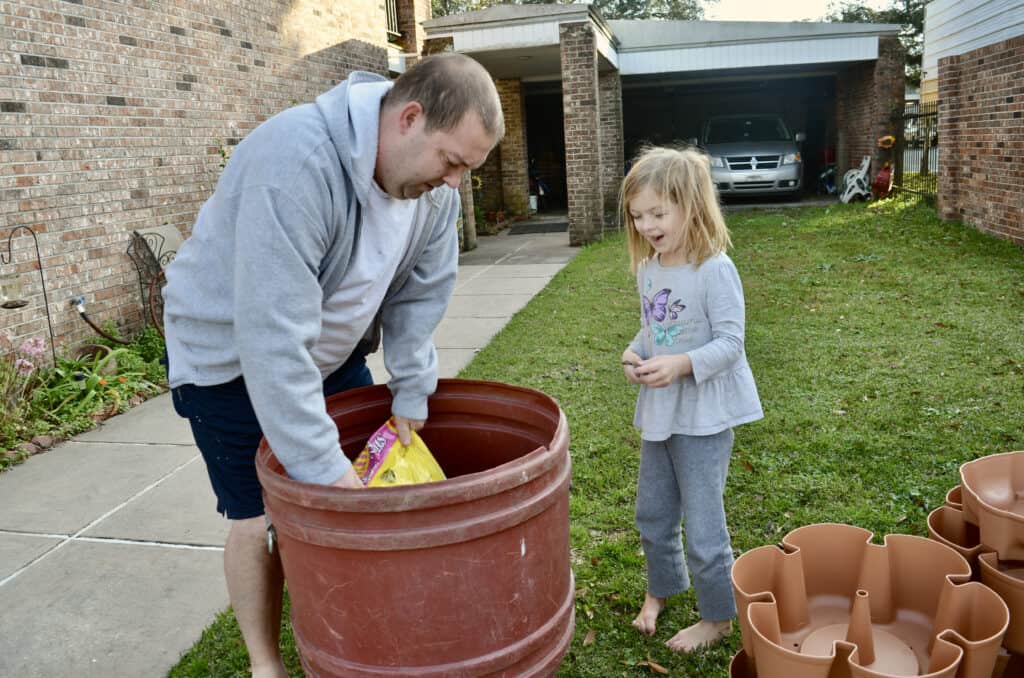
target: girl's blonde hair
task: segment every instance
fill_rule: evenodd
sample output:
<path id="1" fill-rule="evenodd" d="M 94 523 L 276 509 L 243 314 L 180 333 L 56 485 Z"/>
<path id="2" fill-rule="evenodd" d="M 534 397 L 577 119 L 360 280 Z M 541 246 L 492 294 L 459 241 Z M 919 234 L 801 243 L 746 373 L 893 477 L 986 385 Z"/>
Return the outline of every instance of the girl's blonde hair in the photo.
<path id="1" fill-rule="evenodd" d="M 645 188 L 649 188 L 664 200 L 670 201 L 679 209 L 684 228 L 681 244 L 689 262 L 698 266 L 709 258 L 727 250 L 731 245 L 730 236 L 719 206 L 718 196 L 711 176 L 709 156 L 699 150 L 691 148 L 649 147 L 642 150 L 624 180 L 620 191 L 619 202 L 622 222 L 626 228 L 631 270 L 635 275 L 639 266 L 654 254 L 654 249 L 637 230 L 630 213 L 630 200 Z"/>

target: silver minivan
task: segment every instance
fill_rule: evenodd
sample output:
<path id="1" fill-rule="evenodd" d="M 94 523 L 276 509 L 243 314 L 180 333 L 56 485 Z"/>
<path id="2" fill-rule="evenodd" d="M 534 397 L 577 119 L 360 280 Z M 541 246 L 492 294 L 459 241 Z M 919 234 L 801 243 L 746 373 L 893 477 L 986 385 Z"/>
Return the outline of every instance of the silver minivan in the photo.
<path id="1" fill-rule="evenodd" d="M 803 168 L 800 145 L 805 139 L 804 133 L 791 134 L 781 117 L 769 114 L 717 115 L 704 123 L 700 145 L 711 155 L 712 175 L 721 196 L 768 195 L 799 194 L 801 190 Z"/>

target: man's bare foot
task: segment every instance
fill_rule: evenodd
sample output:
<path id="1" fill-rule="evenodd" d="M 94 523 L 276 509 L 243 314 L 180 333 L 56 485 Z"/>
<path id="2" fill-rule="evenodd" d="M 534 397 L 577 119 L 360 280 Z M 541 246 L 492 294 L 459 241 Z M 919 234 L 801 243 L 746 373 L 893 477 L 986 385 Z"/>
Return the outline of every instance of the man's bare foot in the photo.
<path id="1" fill-rule="evenodd" d="M 645 596 L 645 601 L 637 617 L 633 620 L 632 625 L 642 633 L 649 635 L 653 635 L 656 630 L 656 621 L 658 616 L 665 606 L 665 598 L 658 598 L 646 593 Z"/>
<path id="2" fill-rule="evenodd" d="M 666 645 L 673 651 L 687 653 L 718 642 L 730 633 L 732 629 L 732 621 L 712 622 L 701 620 L 695 624 L 680 631 L 667 641 Z"/>

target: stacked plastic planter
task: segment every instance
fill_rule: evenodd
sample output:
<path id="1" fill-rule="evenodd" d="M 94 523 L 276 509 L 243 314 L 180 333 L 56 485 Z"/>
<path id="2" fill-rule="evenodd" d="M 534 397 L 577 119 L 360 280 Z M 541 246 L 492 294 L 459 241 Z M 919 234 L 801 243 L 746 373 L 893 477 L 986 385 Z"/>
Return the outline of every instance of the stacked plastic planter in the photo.
<path id="1" fill-rule="evenodd" d="M 1010 609 L 1010 623 L 1003 643 L 1005 650 L 995 675 L 1002 675 L 1006 678 L 1024 675 L 1024 450 L 984 457 L 960 466 L 961 485 L 955 487 L 946 495 L 946 505 L 936 509 L 928 516 L 928 526 L 931 537 L 957 551 L 971 564 L 974 578 L 996 592 Z"/>
<path id="2" fill-rule="evenodd" d="M 932 540 L 906 535 L 888 535 L 882 545 L 872 543 L 870 531 L 842 524 L 811 524 L 790 532 L 779 545 L 756 548 L 738 558 L 731 573 L 744 646 L 730 664 L 730 678 L 894 678 L 898 676 L 925 676 L 929 678 L 1011 678 L 1024 675 L 1024 451 L 982 458 L 961 466 L 961 484 L 947 495 L 947 505 L 932 512 L 927 520 Z"/>

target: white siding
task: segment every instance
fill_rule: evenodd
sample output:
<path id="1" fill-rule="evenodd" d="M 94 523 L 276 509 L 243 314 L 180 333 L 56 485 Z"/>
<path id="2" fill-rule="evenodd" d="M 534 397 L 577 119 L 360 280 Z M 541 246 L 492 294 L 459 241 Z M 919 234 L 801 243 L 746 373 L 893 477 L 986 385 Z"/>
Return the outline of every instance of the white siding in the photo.
<path id="1" fill-rule="evenodd" d="M 930 80 L 938 77 L 938 62 L 941 58 L 961 54 L 1024 34 L 1024 0 L 934 0 L 926 6 L 924 34 L 923 80 Z"/>
<path id="2" fill-rule="evenodd" d="M 730 44 L 696 47 L 627 52 L 619 52 L 619 64 L 621 75 L 627 75 L 720 69 L 791 65 L 801 64 L 872 60 L 878 58 L 878 36 L 780 41 L 748 44 Z"/>

